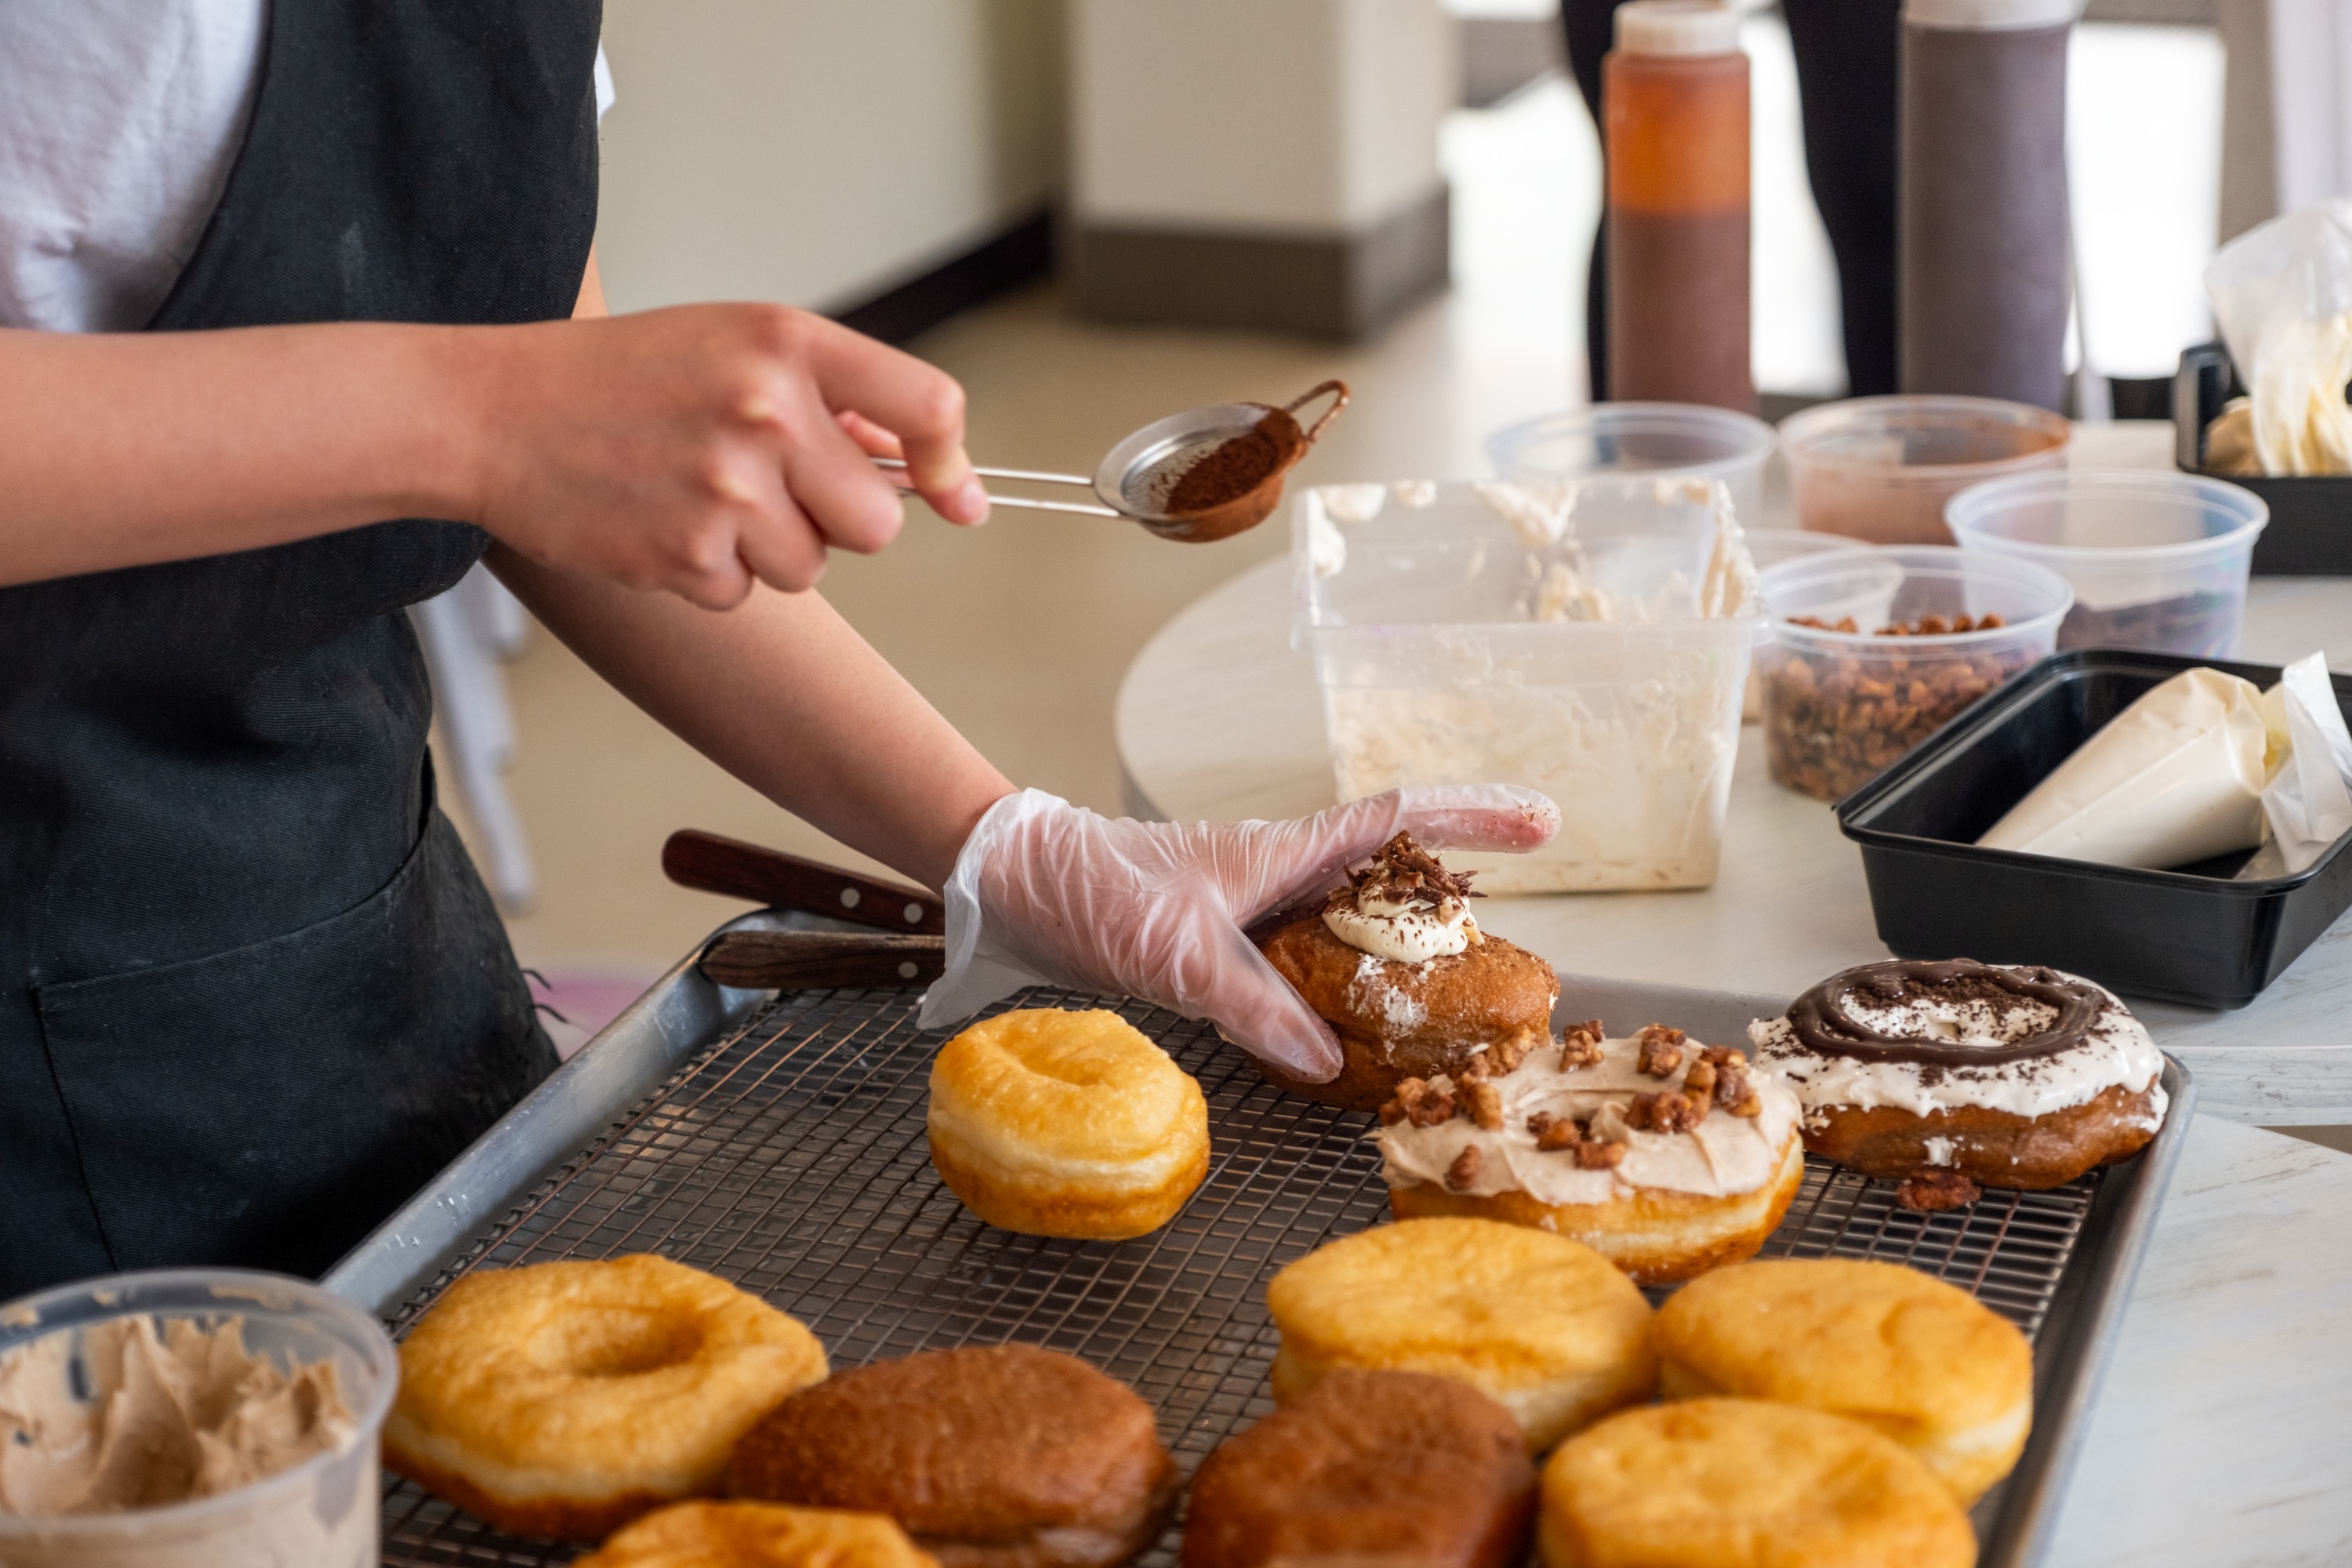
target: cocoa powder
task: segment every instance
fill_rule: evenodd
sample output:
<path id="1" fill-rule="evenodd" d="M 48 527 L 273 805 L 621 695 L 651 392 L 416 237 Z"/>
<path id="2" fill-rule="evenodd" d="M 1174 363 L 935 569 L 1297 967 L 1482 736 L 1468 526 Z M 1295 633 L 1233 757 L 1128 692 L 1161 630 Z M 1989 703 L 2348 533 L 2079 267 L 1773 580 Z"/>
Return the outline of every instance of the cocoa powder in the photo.
<path id="1" fill-rule="evenodd" d="M 1255 428 L 1212 447 L 1187 468 L 1175 482 L 1165 503 L 1165 511 L 1171 516 L 1187 516 L 1212 510 L 1244 498 L 1279 469 L 1286 454 L 1283 446 L 1262 428 Z"/>

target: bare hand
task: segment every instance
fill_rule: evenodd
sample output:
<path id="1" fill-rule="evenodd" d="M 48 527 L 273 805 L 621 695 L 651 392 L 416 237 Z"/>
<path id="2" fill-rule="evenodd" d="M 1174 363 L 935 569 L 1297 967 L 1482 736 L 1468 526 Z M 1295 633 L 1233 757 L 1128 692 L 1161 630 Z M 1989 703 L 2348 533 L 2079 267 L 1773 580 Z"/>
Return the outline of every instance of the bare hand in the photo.
<path id="1" fill-rule="evenodd" d="M 830 547 L 871 553 L 896 538 L 902 518 L 899 491 L 868 455 L 904 456 L 909 483 L 944 519 L 967 525 L 985 521 L 988 501 L 963 450 L 963 395 L 954 379 L 920 361 L 805 311 L 772 305 L 695 305 L 621 317 L 524 326 L 470 335 L 481 395 L 471 518 L 516 552 L 551 567 L 673 592 L 707 609 L 732 608 L 758 579 L 787 593 L 808 589 L 821 578 Z"/>

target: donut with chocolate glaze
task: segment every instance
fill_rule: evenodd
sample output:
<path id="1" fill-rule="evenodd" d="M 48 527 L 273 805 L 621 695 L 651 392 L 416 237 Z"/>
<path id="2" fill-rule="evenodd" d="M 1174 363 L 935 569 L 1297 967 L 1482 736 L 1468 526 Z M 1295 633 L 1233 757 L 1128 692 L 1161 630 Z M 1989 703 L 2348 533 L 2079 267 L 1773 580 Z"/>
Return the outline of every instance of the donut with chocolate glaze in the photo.
<path id="1" fill-rule="evenodd" d="M 1485 934 L 1462 914 L 1470 876 L 1450 872 L 1401 832 L 1319 911 L 1291 920 L 1258 940 L 1265 958 L 1338 1035 L 1344 1062 L 1337 1078 L 1317 1084 L 1260 1062 L 1265 1076 L 1286 1092 L 1348 1110 L 1376 1110 L 1408 1079 L 1460 1074 L 1482 1053 L 1494 1073 L 1508 1072 L 1550 1037 L 1550 1014 L 1559 985 L 1549 963 L 1503 939 Z M 1326 912 L 1353 910 L 1367 895 L 1403 905 L 1429 929 L 1440 909 L 1452 909 L 1470 939 L 1463 951 L 1407 962 L 1365 951 L 1335 935 Z"/>
<path id="2" fill-rule="evenodd" d="M 1841 972 L 1797 998 L 1784 1017 L 1749 1026 L 1756 1064 L 1785 1083 L 1804 1105 L 1803 1137 L 1807 1150 L 1874 1177 L 1959 1176 L 1987 1187 L 2035 1190 L 2063 1185 L 2094 1168 L 2133 1156 L 2153 1138 L 2168 1110 L 2158 1050 L 2120 1000 L 2090 981 L 2040 966 L 1999 966 L 1960 960 L 1883 962 Z"/>

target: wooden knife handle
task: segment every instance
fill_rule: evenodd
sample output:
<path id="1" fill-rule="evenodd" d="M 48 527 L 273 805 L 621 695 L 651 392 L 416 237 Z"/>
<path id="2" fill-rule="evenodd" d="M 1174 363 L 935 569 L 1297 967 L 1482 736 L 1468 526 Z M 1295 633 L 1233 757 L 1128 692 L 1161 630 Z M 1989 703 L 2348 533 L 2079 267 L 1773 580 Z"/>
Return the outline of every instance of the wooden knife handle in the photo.
<path id="1" fill-rule="evenodd" d="M 744 989 L 801 990 L 841 986 L 907 987 L 938 978 L 944 971 L 944 940 L 936 936 L 867 935 L 863 933 L 742 931 L 724 933 L 710 942 L 698 963 L 702 973 L 717 984 Z"/>
<path id="2" fill-rule="evenodd" d="M 938 936 L 944 934 L 944 909 L 940 899 L 919 888 L 875 879 L 808 859 L 706 832 L 688 829 L 674 833 L 664 846 L 662 863 L 667 876 L 682 886 L 752 900 L 776 908 L 825 915 L 891 931 Z"/>

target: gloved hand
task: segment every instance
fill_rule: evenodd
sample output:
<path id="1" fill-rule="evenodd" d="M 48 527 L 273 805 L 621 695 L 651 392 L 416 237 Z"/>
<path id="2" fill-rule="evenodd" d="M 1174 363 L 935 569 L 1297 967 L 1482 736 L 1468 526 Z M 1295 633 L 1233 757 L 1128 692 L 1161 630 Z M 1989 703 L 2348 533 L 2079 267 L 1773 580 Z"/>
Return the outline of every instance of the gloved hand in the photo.
<path id="1" fill-rule="evenodd" d="M 1512 786 L 1453 786 L 1388 792 L 1295 821 L 1176 825 L 1109 819 L 1034 789 L 1003 797 L 985 814 L 966 842 L 945 888 L 947 971 L 924 994 L 919 1023 L 930 1028 L 957 1021 L 1029 984 L 1137 995 L 1193 1018 L 1208 1017 L 1243 1048 L 1307 1081 L 1328 1081 L 1342 1065 L 1336 1036 L 1244 936 L 1244 927 L 1306 896 L 1339 884 L 1348 865 L 1365 858 L 1401 828 L 1429 847 L 1525 851 L 1543 845 L 1559 827 L 1559 809 L 1542 794 Z"/>

